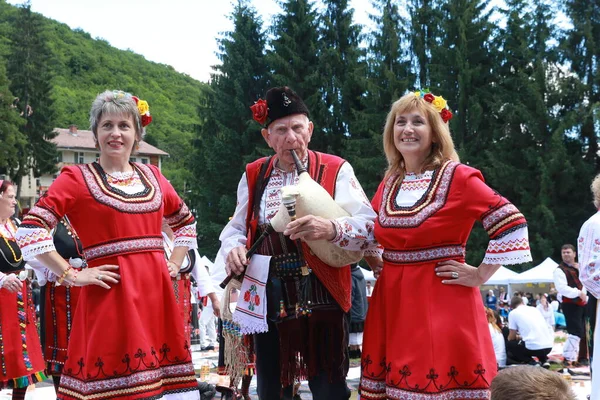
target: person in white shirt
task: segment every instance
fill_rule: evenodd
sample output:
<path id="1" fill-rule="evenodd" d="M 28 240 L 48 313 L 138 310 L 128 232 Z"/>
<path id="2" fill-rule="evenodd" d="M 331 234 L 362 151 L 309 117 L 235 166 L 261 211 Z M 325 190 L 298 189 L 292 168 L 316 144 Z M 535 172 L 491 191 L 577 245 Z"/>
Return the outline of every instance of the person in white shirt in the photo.
<path id="1" fill-rule="evenodd" d="M 562 299 L 562 308 L 566 321 L 566 326 L 568 334 L 563 350 L 563 354 L 567 365 L 577 362 L 579 358 L 580 342 L 582 338 L 585 338 L 585 306 L 587 302 L 586 290 L 583 286 L 579 278 L 579 265 L 575 260 L 576 254 L 574 245 L 566 244 L 561 247 L 561 253 L 562 261 L 554 271 L 554 281 L 555 287 Z M 583 353 L 581 359 L 587 359 Z"/>
<path id="2" fill-rule="evenodd" d="M 584 287 L 596 298 L 600 298 L 600 271 L 598 259 L 600 258 L 600 224 L 600 175 L 597 175 L 592 182 L 591 189 L 593 196 L 594 205 L 597 212 L 586 221 L 581 228 L 578 240 L 578 246 L 580 266 L 580 280 Z M 596 399 L 600 397 L 600 375 L 597 373 L 592 373 L 592 385 L 591 398 Z M 600 354 L 597 346 L 595 346 L 591 357 L 592 363 L 591 367 L 592 371 L 600 371 Z M 598 331 L 597 327 L 599 307 L 595 307 L 596 315 L 595 322 L 592 326 L 593 330 L 591 334 L 593 338 L 592 342 L 596 342 L 600 339 L 597 335 Z"/>
<path id="3" fill-rule="evenodd" d="M 504 337 L 502 333 L 501 328 L 498 326 L 496 314 L 492 309 L 486 307 L 486 315 L 491 336 L 498 367 L 506 367 L 506 363 L 507 357 Z"/>
<path id="4" fill-rule="evenodd" d="M 532 355 L 537 357 L 541 363 L 546 364 L 548 356 L 553 346 L 554 338 L 549 330 L 545 321 L 540 312 L 536 308 L 525 306 L 521 297 L 516 296 L 511 299 L 511 306 L 512 310 L 508 317 L 509 323 L 509 333 L 507 347 L 509 357 L 518 362 L 525 363 L 533 363 Z"/>
<path id="5" fill-rule="evenodd" d="M 555 325 L 554 310 L 552 306 L 548 303 L 547 298 L 545 294 L 540 297 L 540 304 L 536 307 L 540 312 L 548 325 L 550 331 L 554 333 Z"/>

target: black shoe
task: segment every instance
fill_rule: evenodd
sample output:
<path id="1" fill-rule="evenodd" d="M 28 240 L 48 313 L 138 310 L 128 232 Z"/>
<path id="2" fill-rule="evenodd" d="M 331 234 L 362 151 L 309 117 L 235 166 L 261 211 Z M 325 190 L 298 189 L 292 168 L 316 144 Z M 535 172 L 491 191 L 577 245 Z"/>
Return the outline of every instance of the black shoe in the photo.
<path id="1" fill-rule="evenodd" d="M 549 362 L 546 362 L 542 364 L 542 367 L 546 369 L 550 369 L 550 365 L 551 366 Z"/>
<path id="2" fill-rule="evenodd" d="M 213 345 L 208 345 L 210 346 L 207 346 L 203 349 L 206 351 L 214 351 L 215 349 Z"/>

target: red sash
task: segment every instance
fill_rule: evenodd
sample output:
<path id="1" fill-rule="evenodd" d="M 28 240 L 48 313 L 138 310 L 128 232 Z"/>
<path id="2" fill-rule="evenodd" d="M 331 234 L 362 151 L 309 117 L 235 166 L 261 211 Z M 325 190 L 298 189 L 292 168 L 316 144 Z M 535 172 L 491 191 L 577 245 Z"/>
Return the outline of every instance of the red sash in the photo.
<path id="1" fill-rule="evenodd" d="M 309 266 L 344 311 L 348 312 L 351 306 L 351 275 L 350 266 L 335 268 L 326 264 L 313 254 L 307 244 L 302 242 L 304 256 Z M 275 157 L 262 158 L 251 163 L 246 166 L 246 173 L 248 184 L 248 212 L 246 220 L 246 224 L 248 231 L 247 248 L 251 245 L 256 238 L 256 232 L 258 224 L 258 216 L 254 211 L 255 200 L 260 202 L 260 198 L 255 199 L 255 197 L 261 196 L 270 176 Z M 308 172 L 312 178 L 324 188 L 333 198 L 335 194 L 335 186 L 339 170 L 345 161 L 339 157 L 323 153 L 309 151 Z M 263 181 L 261 189 L 257 190 L 256 186 L 258 181 Z M 259 179 L 262 170 L 264 172 L 263 179 Z M 269 164 L 265 168 L 264 164 L 269 160 Z"/>

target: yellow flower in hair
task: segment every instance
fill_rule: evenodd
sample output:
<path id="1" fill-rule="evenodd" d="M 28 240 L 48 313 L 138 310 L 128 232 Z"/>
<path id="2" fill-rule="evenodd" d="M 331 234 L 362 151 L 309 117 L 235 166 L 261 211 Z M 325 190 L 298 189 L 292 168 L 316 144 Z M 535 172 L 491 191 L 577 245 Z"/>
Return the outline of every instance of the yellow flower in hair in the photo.
<path id="1" fill-rule="evenodd" d="M 139 100 L 137 105 L 140 115 L 144 115 L 149 112 L 149 106 L 147 102 L 143 100 Z"/>
<path id="2" fill-rule="evenodd" d="M 416 97 L 421 97 L 421 92 L 419 91 L 415 91 L 414 94 Z"/>
<path id="3" fill-rule="evenodd" d="M 437 111 L 440 112 L 444 109 L 446 108 L 447 102 L 443 97 L 439 96 L 435 96 L 434 101 L 433 99 L 432 104 Z"/>

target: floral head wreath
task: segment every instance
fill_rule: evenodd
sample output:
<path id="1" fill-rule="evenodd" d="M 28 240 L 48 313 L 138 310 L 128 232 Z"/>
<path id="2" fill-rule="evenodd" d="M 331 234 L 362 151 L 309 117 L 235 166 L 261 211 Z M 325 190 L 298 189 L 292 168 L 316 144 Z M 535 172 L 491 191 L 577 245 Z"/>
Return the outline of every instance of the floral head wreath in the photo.
<path id="1" fill-rule="evenodd" d="M 431 104 L 440 114 L 442 120 L 446 123 L 454 116 L 447 106 L 447 101 L 441 96 L 436 96 L 431 93 L 429 89 L 424 89 L 413 92 L 416 97 L 424 98 L 422 99 Z"/>
<path id="2" fill-rule="evenodd" d="M 113 91 L 114 98 L 117 99 L 125 97 L 128 98 L 132 98 L 136 104 L 141 120 L 141 124 L 144 128 L 152 122 L 152 118 L 149 111 L 149 106 L 147 101 L 142 100 L 135 96 L 134 96 L 129 93 L 121 91 Z"/>

